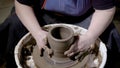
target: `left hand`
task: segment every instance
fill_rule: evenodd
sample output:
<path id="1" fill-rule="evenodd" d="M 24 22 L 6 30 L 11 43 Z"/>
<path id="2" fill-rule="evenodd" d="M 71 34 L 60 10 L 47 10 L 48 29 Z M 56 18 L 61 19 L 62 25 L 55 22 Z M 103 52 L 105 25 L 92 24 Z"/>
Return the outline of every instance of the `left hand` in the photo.
<path id="1" fill-rule="evenodd" d="M 91 47 L 91 43 L 92 44 L 95 42 L 96 38 L 94 38 L 90 35 L 84 34 L 85 35 L 80 35 L 78 36 L 78 40 L 72 45 L 71 46 L 69 50 L 67 50 L 64 54 L 70 57 L 71 56 L 77 53 L 86 51 Z"/>

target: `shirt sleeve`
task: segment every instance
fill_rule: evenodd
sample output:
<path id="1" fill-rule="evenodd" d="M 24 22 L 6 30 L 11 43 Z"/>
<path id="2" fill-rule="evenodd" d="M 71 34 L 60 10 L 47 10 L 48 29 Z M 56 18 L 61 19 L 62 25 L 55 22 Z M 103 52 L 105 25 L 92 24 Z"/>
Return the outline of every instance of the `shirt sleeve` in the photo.
<path id="1" fill-rule="evenodd" d="M 25 5 L 32 6 L 33 4 L 33 0 L 17 0 L 18 2 Z"/>
<path id="2" fill-rule="evenodd" d="M 106 9 L 113 8 L 111 7 L 115 6 L 115 1 L 113 0 L 92 0 L 92 4 L 95 9 L 103 10 Z"/>

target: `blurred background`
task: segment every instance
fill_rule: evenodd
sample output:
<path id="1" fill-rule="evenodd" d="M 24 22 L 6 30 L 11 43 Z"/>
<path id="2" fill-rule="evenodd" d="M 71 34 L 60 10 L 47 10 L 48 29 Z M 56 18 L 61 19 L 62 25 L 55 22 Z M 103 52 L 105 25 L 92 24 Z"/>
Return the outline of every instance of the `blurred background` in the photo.
<path id="1" fill-rule="evenodd" d="M 12 8 L 14 4 L 14 2 L 13 4 L 14 0 L 0 0 L 0 24 L 4 21 L 9 14 L 11 9 L 12 9 Z"/>
<path id="2" fill-rule="evenodd" d="M 116 12 L 114 18 L 114 20 L 113 20 L 115 24 L 117 29 L 118 29 L 118 30 L 120 34 L 120 0 L 116 0 L 116 8 L 117 6 Z"/>

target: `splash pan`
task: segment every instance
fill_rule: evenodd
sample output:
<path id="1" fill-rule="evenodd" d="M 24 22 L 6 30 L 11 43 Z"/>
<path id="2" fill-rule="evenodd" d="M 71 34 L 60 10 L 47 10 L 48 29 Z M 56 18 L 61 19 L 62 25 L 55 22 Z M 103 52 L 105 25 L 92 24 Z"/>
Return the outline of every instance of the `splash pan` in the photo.
<path id="1" fill-rule="evenodd" d="M 98 39 L 95 43 L 94 47 L 95 45 L 95 47 L 92 52 L 93 53 L 88 53 L 87 56 L 86 54 L 82 60 L 78 59 L 80 60 L 73 60 L 69 58 L 65 58 L 61 60 L 63 61 L 58 61 L 54 60 L 54 57 L 50 58 L 47 53 L 46 50 L 41 58 L 39 51 L 40 52 L 36 44 L 36 42 L 30 33 L 29 33 L 25 35 L 18 43 L 15 48 L 15 52 L 14 50 L 15 56 L 15 60 L 18 67 L 19 68 L 104 68 L 105 62 L 106 64 L 107 54 L 107 50 L 104 43 L 102 43 L 102 41 Z M 75 35 L 81 34 L 80 35 L 85 33 L 87 30 L 81 27 L 73 25 L 67 24 L 51 24 L 49 25 L 44 26 L 45 31 L 46 30 L 48 30 L 52 27 L 54 27 L 58 25 L 62 25 L 70 27 L 73 29 Z"/>

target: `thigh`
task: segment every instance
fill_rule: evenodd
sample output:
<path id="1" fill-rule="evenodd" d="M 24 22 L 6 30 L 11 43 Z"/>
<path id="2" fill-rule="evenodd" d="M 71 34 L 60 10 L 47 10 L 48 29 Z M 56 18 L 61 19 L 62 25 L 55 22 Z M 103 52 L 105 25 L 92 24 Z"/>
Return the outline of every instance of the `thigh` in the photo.
<path id="1" fill-rule="evenodd" d="M 28 32 L 24 26 L 22 24 L 15 13 L 11 14 L 1 25 L 0 23 L 0 52 L 3 52 L 1 53 L 0 54 L 1 54 L 7 51 L 7 52 L 11 52 L 12 51 L 13 53 L 14 48 L 17 43 L 21 38 L 21 37 L 27 33 Z"/>
<path id="2" fill-rule="evenodd" d="M 107 60 L 105 68 L 114 68 L 119 62 L 120 64 L 120 36 L 118 32 L 113 23 L 112 22 L 102 34 L 101 33 L 100 39 L 106 44 L 107 50 Z M 117 66 L 117 68 L 118 68 L 118 67 Z"/>

